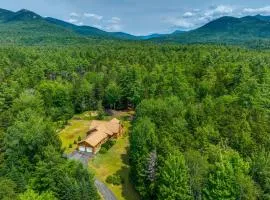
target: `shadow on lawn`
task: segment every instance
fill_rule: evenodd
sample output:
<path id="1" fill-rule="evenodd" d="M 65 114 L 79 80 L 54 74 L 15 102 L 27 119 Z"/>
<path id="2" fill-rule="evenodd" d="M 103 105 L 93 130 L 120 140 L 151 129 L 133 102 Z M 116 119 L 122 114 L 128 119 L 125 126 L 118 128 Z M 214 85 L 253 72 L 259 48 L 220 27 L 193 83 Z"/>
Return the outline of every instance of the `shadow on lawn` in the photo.
<path id="1" fill-rule="evenodd" d="M 119 170 L 115 173 L 115 174 L 120 176 L 123 180 L 122 188 L 123 187 L 122 193 L 123 197 L 127 200 L 139 200 L 140 198 L 138 194 L 135 189 L 131 183 L 130 176 L 129 178 L 130 171 L 129 160 L 128 153 L 126 154 L 122 154 L 121 156 L 122 162 L 126 165 Z M 126 147 L 127 152 L 130 150 L 128 149 L 130 148 Z"/>

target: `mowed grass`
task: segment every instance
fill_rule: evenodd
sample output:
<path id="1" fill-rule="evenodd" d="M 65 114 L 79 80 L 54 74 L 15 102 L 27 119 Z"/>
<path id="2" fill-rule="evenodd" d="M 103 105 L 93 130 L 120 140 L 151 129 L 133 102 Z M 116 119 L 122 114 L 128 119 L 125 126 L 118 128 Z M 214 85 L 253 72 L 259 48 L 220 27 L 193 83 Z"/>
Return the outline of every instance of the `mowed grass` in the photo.
<path id="1" fill-rule="evenodd" d="M 71 120 L 69 120 L 67 125 L 66 125 L 64 129 L 59 132 L 59 135 L 62 142 L 62 148 L 65 148 L 65 153 L 69 153 L 73 152 L 76 148 L 77 146 L 78 145 L 74 144 L 75 139 L 77 143 L 78 141 L 78 137 L 80 136 L 82 140 L 86 137 L 86 134 L 89 129 L 91 119 L 90 114 L 91 116 L 90 112 L 86 112 L 84 113 L 79 115 L 75 115 Z M 72 148 L 69 148 L 70 143 L 72 146 Z"/>
<path id="2" fill-rule="evenodd" d="M 127 152 L 129 147 L 129 138 L 128 129 L 129 123 L 125 122 L 125 128 L 126 130 L 124 136 L 120 137 L 115 144 L 107 153 L 103 154 L 98 154 L 96 157 L 89 161 L 89 167 L 95 174 L 98 179 L 106 184 L 112 191 L 116 196 L 118 200 L 136 200 L 140 199 L 138 195 L 130 182 L 129 177 L 130 168 L 128 164 L 128 156 Z M 116 186 L 106 183 L 106 178 L 110 175 L 116 174 L 115 173 L 120 175 L 124 179 L 124 183 L 122 185 Z"/>
<path id="3" fill-rule="evenodd" d="M 110 116 L 105 116 L 105 120 L 109 121 L 114 117 L 118 118 L 123 122 L 124 128 L 124 134 L 117 141 L 115 145 L 104 154 L 97 154 L 94 158 L 89 161 L 89 168 L 94 172 L 96 177 L 110 188 L 117 198 L 119 200 L 136 200 L 140 199 L 129 179 L 129 175 L 130 169 L 128 162 L 129 135 L 130 121 L 129 117 L 134 115 L 134 111 L 125 112 L 119 111 Z M 95 113 L 90 111 L 75 116 L 68 121 L 68 125 L 66 125 L 64 129 L 59 132 L 59 135 L 62 142 L 62 147 L 65 148 L 65 153 L 71 153 L 76 149 L 77 145 L 73 144 L 75 139 L 77 142 L 79 135 L 83 140 L 86 136 L 86 134 L 89 129 L 90 123 L 92 119 L 95 119 Z M 120 186 L 116 186 L 106 183 L 106 178 L 110 175 L 112 175 L 116 173 L 124 179 L 124 183 Z M 72 144 L 72 148 L 68 148 L 70 144 Z"/>

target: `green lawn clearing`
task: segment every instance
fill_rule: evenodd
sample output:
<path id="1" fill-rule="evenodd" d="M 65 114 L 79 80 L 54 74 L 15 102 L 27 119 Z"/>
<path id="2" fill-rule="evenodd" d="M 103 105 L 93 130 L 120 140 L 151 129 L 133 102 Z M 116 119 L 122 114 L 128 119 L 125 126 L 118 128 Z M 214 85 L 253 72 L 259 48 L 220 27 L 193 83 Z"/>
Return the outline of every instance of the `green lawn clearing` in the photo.
<path id="1" fill-rule="evenodd" d="M 132 117 L 134 113 L 133 111 L 123 112 L 125 111 L 115 111 L 112 116 L 105 116 L 105 120 L 109 120 L 115 117 L 121 120 L 123 123 L 125 131 L 124 135 L 117 139 L 116 144 L 112 147 L 104 154 L 98 153 L 94 158 L 89 161 L 89 168 L 94 172 L 96 177 L 110 188 L 117 198 L 119 200 L 136 200 L 140 199 L 129 180 L 129 172 L 130 170 L 128 162 L 128 156 L 127 152 L 129 147 L 129 137 L 130 117 Z M 70 120 L 68 122 L 64 129 L 59 132 L 59 135 L 62 142 L 62 147 L 65 148 L 65 153 L 70 153 L 75 150 L 77 146 L 74 142 L 75 140 L 78 141 L 79 136 L 84 139 L 89 128 L 90 123 L 92 119 L 95 119 L 95 113 L 89 111 L 75 116 Z M 106 178 L 111 175 L 116 174 L 121 176 L 124 181 L 122 185 L 116 186 L 106 183 Z M 72 144 L 72 148 L 69 148 L 70 144 Z"/>
<path id="2" fill-rule="evenodd" d="M 77 145 L 73 143 L 75 142 L 74 141 L 78 142 L 78 138 L 80 135 L 81 139 L 84 139 L 86 136 L 86 134 L 89 129 L 90 121 L 92 119 L 91 115 L 91 111 L 76 115 L 70 120 L 68 122 L 64 129 L 59 132 L 59 135 L 62 142 L 62 147 L 65 148 L 65 153 L 70 153 L 76 149 Z M 72 147 L 72 148 L 69 147 L 71 143 Z"/>
<path id="3" fill-rule="evenodd" d="M 130 168 L 128 164 L 128 156 L 127 151 L 129 147 L 129 137 L 127 129 L 128 129 L 129 123 L 125 121 L 125 127 L 126 131 L 125 135 L 119 138 L 114 146 L 110 149 L 109 149 L 107 153 L 103 154 L 97 154 L 96 157 L 89 161 L 89 166 L 95 174 L 98 179 L 106 184 L 112 191 L 116 196 L 118 200 L 136 200 L 140 199 L 129 180 L 129 174 Z M 115 186 L 111 184 L 106 183 L 106 178 L 110 175 L 116 174 L 115 173 L 121 176 L 124 181 L 124 183 L 118 186 Z"/>

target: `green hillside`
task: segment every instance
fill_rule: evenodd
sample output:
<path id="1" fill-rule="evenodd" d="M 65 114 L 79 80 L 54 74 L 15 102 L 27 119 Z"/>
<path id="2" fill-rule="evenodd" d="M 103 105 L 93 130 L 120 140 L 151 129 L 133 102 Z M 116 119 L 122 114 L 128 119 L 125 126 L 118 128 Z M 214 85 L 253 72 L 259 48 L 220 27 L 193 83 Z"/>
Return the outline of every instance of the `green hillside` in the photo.
<path id="1" fill-rule="evenodd" d="M 110 33 L 93 27 L 87 26 L 78 26 L 59 20 L 52 18 L 44 18 L 37 14 L 28 10 L 23 9 L 17 12 L 7 11 L 9 10 L 0 9 L 0 44 L 15 44 L 38 45 L 47 45 L 54 44 L 58 45 L 73 44 L 79 45 L 80 44 L 90 44 L 97 41 L 95 40 L 106 39 L 104 40 L 121 39 L 130 39 L 134 40 L 136 37 L 125 33 Z"/>
<path id="2" fill-rule="evenodd" d="M 206 43 L 229 44 L 246 44 L 251 43 L 255 41 L 261 41 L 267 42 L 270 38 L 270 22 L 267 17 L 261 16 L 248 16 L 243 18 L 227 17 L 222 17 L 216 20 L 212 21 L 205 25 L 195 30 L 190 31 L 185 33 L 173 34 L 168 35 L 154 39 L 151 41 L 162 42 L 190 43 Z"/>

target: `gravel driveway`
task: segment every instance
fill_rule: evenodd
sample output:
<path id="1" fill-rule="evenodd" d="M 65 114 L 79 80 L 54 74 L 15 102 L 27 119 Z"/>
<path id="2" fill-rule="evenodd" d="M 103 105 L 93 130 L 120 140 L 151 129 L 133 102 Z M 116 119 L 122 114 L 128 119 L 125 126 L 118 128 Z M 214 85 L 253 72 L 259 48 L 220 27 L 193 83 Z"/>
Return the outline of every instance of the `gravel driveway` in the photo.
<path id="1" fill-rule="evenodd" d="M 85 153 L 77 151 L 75 151 L 72 153 L 67 155 L 68 160 L 69 159 L 72 159 L 80 161 L 83 165 L 87 167 L 88 166 L 88 162 L 90 158 L 94 156 L 92 153 Z"/>

